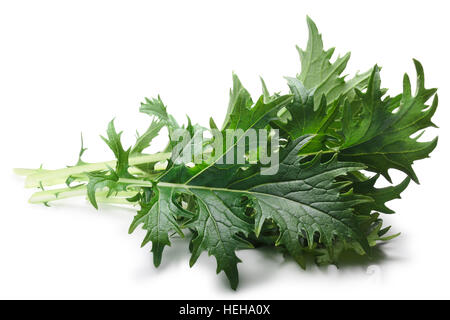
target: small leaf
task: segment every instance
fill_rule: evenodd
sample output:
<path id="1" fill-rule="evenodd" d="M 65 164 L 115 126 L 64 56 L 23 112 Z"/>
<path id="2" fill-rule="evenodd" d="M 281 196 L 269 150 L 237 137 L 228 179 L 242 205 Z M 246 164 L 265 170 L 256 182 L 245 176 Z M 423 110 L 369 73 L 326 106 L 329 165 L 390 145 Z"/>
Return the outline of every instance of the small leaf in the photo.
<path id="1" fill-rule="evenodd" d="M 341 96 L 353 97 L 355 88 L 360 89 L 365 88 L 370 75 L 370 71 L 360 74 L 354 75 L 356 76 L 347 82 L 341 75 L 345 69 L 350 58 L 350 53 L 345 54 L 343 57 L 338 57 L 332 64 L 331 61 L 335 48 L 325 51 L 323 45 L 322 37 L 313 21 L 308 16 L 307 21 L 309 32 L 309 38 L 306 50 L 303 50 L 297 47 L 301 61 L 301 72 L 297 77 L 307 89 L 315 89 L 314 105 L 319 106 L 323 94 L 329 103 L 333 102 Z"/>
<path id="2" fill-rule="evenodd" d="M 157 267 L 161 264 L 163 251 L 165 246 L 170 246 L 169 233 L 173 230 L 182 237 L 184 236 L 176 220 L 180 210 L 173 204 L 172 199 L 175 191 L 175 189 L 154 188 L 153 190 L 145 189 L 144 191 L 145 195 L 141 197 L 140 205 L 141 207 L 131 224 L 129 232 L 132 233 L 138 225 L 143 224 L 142 228 L 147 230 L 147 234 L 142 244 L 142 247 L 151 241 L 152 243 L 152 249 L 154 261 L 154 265 Z M 147 195 L 150 191 L 151 196 Z"/>

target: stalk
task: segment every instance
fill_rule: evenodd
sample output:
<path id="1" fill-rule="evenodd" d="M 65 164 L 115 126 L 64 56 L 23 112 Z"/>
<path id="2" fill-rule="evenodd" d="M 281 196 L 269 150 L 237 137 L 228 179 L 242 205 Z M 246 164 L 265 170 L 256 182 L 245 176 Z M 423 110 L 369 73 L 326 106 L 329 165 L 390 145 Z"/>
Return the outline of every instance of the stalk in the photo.
<path id="1" fill-rule="evenodd" d="M 30 169 L 15 169 L 14 172 L 19 175 L 26 176 L 25 187 L 30 188 L 46 186 L 52 186 L 66 183 L 67 178 L 71 176 L 77 179 L 77 181 L 83 181 L 87 180 L 86 173 L 98 171 L 106 170 L 110 167 L 114 168 L 116 165 L 116 160 L 89 164 L 85 164 L 77 166 L 54 170 Z M 155 153 L 157 154 L 136 156 L 129 159 L 130 166 L 135 166 L 148 163 L 156 163 L 170 159 L 171 153 Z"/>
<path id="2" fill-rule="evenodd" d="M 42 191 L 34 193 L 29 200 L 29 203 L 36 204 L 44 203 L 48 203 L 53 201 L 76 197 L 85 197 L 87 194 L 87 190 L 86 185 L 80 185 L 80 186 L 69 188 L 64 188 Z M 135 196 L 136 192 L 130 191 L 126 191 L 120 192 L 109 197 L 107 196 L 108 192 L 106 191 L 98 191 L 96 194 L 96 198 L 97 202 L 101 203 L 118 204 L 132 204 L 125 199 Z"/>
<path id="3" fill-rule="evenodd" d="M 75 197 L 84 196 L 88 193 L 85 185 L 71 188 L 63 188 L 43 191 L 37 192 L 33 194 L 29 200 L 29 203 L 35 204 L 42 203 L 47 203 L 52 201 L 70 198 Z"/>
<path id="4" fill-rule="evenodd" d="M 109 204 L 122 205 L 134 205 L 134 203 L 128 201 L 127 198 L 130 198 L 136 194 L 136 192 L 122 192 L 115 196 L 113 196 L 107 197 L 106 192 L 103 192 L 99 194 L 96 194 L 96 199 L 97 203 Z"/>

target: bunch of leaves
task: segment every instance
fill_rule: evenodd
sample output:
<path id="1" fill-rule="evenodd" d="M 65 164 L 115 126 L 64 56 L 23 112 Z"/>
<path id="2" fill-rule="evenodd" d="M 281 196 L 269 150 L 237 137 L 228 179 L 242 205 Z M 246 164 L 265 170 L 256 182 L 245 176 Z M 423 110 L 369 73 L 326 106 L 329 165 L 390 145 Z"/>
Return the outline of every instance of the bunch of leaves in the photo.
<path id="1" fill-rule="evenodd" d="M 427 142 L 418 141 L 424 129 L 435 126 L 431 121 L 438 103 L 436 89 L 425 89 L 423 67 L 414 59 L 417 75 L 416 93 L 412 93 L 409 76 L 404 76 L 402 93 L 392 97 L 381 86 L 379 66 L 348 79 L 343 74 L 350 57 L 349 53 L 332 61 L 334 49 L 324 50 L 321 36 L 312 20 L 308 18 L 309 40 L 305 50 L 298 48 L 302 71 L 295 77 L 287 77 L 289 94 L 270 94 L 263 80 L 263 94 L 254 102 L 235 74 L 227 115 L 220 131 L 235 130 L 237 139 L 207 152 L 207 161 L 191 163 L 180 161 L 181 149 L 195 147 L 195 136 L 208 129 L 197 125 L 180 126 L 168 112 L 160 97 L 146 100 L 140 110 L 153 118 L 148 130 L 137 138 L 135 145 L 125 150 L 113 121 L 109 124 L 105 140 L 117 160 L 99 164 L 89 164 L 80 159 L 86 149 L 82 146 L 77 166 L 59 170 L 18 170 L 27 177 L 27 186 L 47 186 L 57 184 L 63 177 L 67 183 L 67 188 L 39 191 L 30 201 L 43 203 L 85 193 L 94 207 L 98 208 L 98 201 L 139 206 L 129 229 L 130 233 L 140 226 L 147 232 L 141 245 L 151 244 L 155 267 L 161 264 L 164 248 L 170 246 L 172 237 L 189 238 L 192 267 L 204 250 L 217 259 L 217 273 L 224 271 L 233 289 L 238 287 L 238 250 L 266 246 L 280 248 L 284 254 L 293 258 L 302 268 L 306 268 L 308 257 L 315 257 L 317 264 L 337 264 L 342 253 L 350 250 L 370 257 L 373 247 L 398 235 L 388 235 L 390 227 L 384 227 L 381 215 L 394 213 L 385 203 L 399 197 L 411 181 L 419 182 L 412 166 L 413 162 L 427 157 L 437 144 L 437 138 Z M 223 164 L 225 159 L 252 129 L 278 129 L 282 138 L 277 150 L 281 164 L 276 175 L 262 175 L 265 165 L 258 161 L 241 164 Z M 171 136 L 176 129 L 185 128 L 191 138 L 178 148 L 171 141 L 161 153 L 147 156 L 144 152 L 163 127 Z M 389 169 L 401 170 L 407 176 L 400 184 L 379 188 L 375 184 L 383 177 L 392 184 Z M 209 129 L 220 130 L 212 118 Z M 213 138 L 200 148 L 211 147 Z"/>

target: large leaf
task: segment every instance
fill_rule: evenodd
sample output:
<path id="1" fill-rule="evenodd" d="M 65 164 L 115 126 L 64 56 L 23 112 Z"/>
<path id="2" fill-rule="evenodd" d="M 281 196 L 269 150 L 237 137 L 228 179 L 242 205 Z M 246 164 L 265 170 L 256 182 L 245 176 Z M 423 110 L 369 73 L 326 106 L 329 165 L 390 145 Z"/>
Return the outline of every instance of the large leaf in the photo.
<path id="1" fill-rule="evenodd" d="M 222 164 L 219 160 L 225 158 L 235 147 L 250 129 L 261 129 L 267 127 L 271 121 L 275 119 L 278 112 L 291 100 L 291 96 L 283 96 L 265 104 L 262 96 L 252 107 L 248 94 L 242 87 L 237 77 L 234 77 L 234 89 L 236 96 L 232 93 L 231 97 L 229 119 L 223 131 L 236 130 L 237 134 L 232 143 L 223 145 L 223 149 L 216 150 L 214 159 L 210 162 L 197 165 L 193 168 L 186 166 L 186 162 L 180 161 L 183 149 L 196 146 L 195 136 L 204 129 L 190 124 L 190 120 L 186 132 L 191 136 L 191 140 L 183 141 L 180 148 L 176 148 L 172 151 L 173 155 L 171 163 L 165 173 L 157 180 L 161 181 L 154 189 L 153 199 L 147 203 L 141 203 L 141 210 L 136 217 L 132 230 L 138 223 L 144 223 L 144 228 L 148 231 L 146 239 L 151 242 L 157 255 L 154 265 L 159 265 L 164 246 L 169 244 L 168 233 L 173 230 L 177 231 L 173 223 L 177 213 L 175 203 L 170 212 L 163 213 L 170 207 L 166 202 L 173 199 L 173 192 L 182 193 L 197 200 L 197 214 L 188 226 L 196 230 L 196 237 L 193 241 L 194 251 L 191 263 L 195 262 L 202 251 L 206 250 L 217 258 L 218 271 L 224 271 L 233 287 L 237 286 L 237 264 L 240 260 L 235 256 L 234 251 L 242 247 L 243 242 L 248 248 L 248 243 L 236 239 L 238 232 L 246 236 L 253 228 L 246 217 L 238 214 L 237 204 L 240 200 L 240 195 L 232 193 L 233 197 L 223 195 L 217 190 L 210 189 L 204 190 L 198 189 L 192 189 L 191 185 L 196 185 L 212 187 L 223 186 L 241 166 Z M 166 110 L 159 100 L 145 106 L 146 112 L 164 114 Z"/>
<path id="2" fill-rule="evenodd" d="M 355 195 L 350 191 L 344 195 L 340 192 L 348 183 L 337 183 L 335 178 L 363 168 L 360 164 L 338 162 L 336 157 L 322 164 L 320 155 L 305 164 L 301 164 L 302 157 L 298 157 L 299 150 L 309 141 L 306 137 L 300 137 L 285 148 L 280 156 L 280 165 L 279 172 L 274 176 L 254 175 L 242 178 L 229 187 L 247 190 L 254 198 L 257 204 L 256 233 L 259 234 L 264 222 L 268 219 L 273 219 L 280 229 L 280 236 L 277 243 L 285 246 L 293 257 L 304 267 L 303 249 L 300 245 L 299 237 L 304 237 L 311 248 L 314 243 L 315 234 L 320 235 L 319 242 L 331 249 L 335 237 L 346 240 L 351 239 L 357 241 L 365 250 L 369 249 L 364 235 L 360 231 L 352 209 L 356 205 L 372 201 L 370 198 Z"/>
<path id="3" fill-rule="evenodd" d="M 363 248 L 369 252 L 366 236 L 358 230 L 358 224 L 351 207 L 372 200 L 368 198 L 354 195 L 350 192 L 342 195 L 340 191 L 349 183 L 339 183 L 335 179 L 350 172 L 362 169 L 361 165 L 354 163 L 340 163 L 335 158 L 322 164 L 319 156 L 312 161 L 303 164 L 297 154 L 307 141 L 308 137 L 301 137 L 284 148 L 280 157 L 281 161 L 279 171 L 276 175 L 250 174 L 246 176 L 236 174 L 237 179 L 224 187 L 217 187 L 217 180 L 229 181 L 228 177 L 221 175 L 216 171 L 206 170 L 193 174 L 204 182 L 200 185 L 194 184 L 192 179 L 182 182 L 158 182 L 158 189 L 172 188 L 195 197 L 198 205 L 198 213 L 187 226 L 196 229 L 197 235 L 193 241 L 193 254 L 192 263 L 196 261 L 201 251 L 205 250 L 216 257 L 218 264 L 218 271 L 224 270 L 233 288 L 237 286 L 237 264 L 239 260 L 233 252 L 238 249 L 249 245 L 238 236 L 246 236 L 252 229 L 259 236 L 263 223 L 268 219 L 272 219 L 278 226 L 280 234 L 277 244 L 284 246 L 300 265 L 305 266 L 303 249 L 300 241 L 302 237 L 312 247 L 314 243 L 314 236 L 319 235 L 319 241 L 332 251 L 332 244 L 335 239 L 354 240 Z M 244 213 L 243 199 L 250 199 L 252 208 L 256 211 L 255 221 L 250 221 Z"/>
<path id="4" fill-rule="evenodd" d="M 234 108 L 229 115 L 229 120 L 222 131 L 223 142 L 221 150 L 215 150 L 214 155 L 209 162 L 200 164 L 193 168 L 189 168 L 185 166 L 175 166 L 171 168 L 161 177 L 161 181 L 168 182 L 187 183 L 201 185 L 205 185 L 224 186 L 235 173 L 239 166 L 226 164 L 226 160 L 231 155 L 235 155 L 235 149 L 238 144 L 243 143 L 242 141 L 250 130 L 266 129 L 271 122 L 277 118 L 277 113 L 291 101 L 292 97 L 289 95 L 284 95 L 265 103 L 262 95 L 252 107 L 244 105 Z M 226 138 L 227 132 L 234 133 L 234 138 L 232 142 L 227 143 Z M 221 175 L 222 179 L 215 178 L 217 174 Z"/>
<path id="5" fill-rule="evenodd" d="M 419 142 L 420 134 L 414 137 L 410 137 L 429 127 L 435 127 L 431 120 L 435 112 L 438 104 L 436 89 L 426 89 L 424 85 L 424 74 L 422 66 L 418 61 L 414 60 L 417 73 L 417 82 L 416 93 L 412 96 L 410 79 L 406 74 L 403 83 L 403 95 L 392 98 L 388 97 L 384 98 L 379 74 L 379 70 L 376 66 L 372 73 L 366 94 L 359 92 L 360 104 L 347 103 L 342 123 L 345 142 L 340 148 L 340 160 L 355 161 L 363 163 L 372 171 L 382 174 L 390 181 L 388 170 L 394 168 L 404 172 L 412 179 L 418 183 L 417 177 L 411 166 L 414 161 L 428 157 L 429 153 L 437 146 L 437 138 L 427 142 Z M 435 95 L 431 106 L 426 103 L 434 94 Z"/>

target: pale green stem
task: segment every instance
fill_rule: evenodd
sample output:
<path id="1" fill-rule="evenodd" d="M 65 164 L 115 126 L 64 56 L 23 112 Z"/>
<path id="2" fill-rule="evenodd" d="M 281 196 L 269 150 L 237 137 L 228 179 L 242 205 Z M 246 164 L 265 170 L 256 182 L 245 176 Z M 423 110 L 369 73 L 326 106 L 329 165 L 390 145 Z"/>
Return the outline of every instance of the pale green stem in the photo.
<path id="1" fill-rule="evenodd" d="M 29 200 L 29 203 L 37 204 L 38 203 L 47 203 L 52 201 L 81 196 L 85 196 L 87 193 L 85 185 L 77 187 L 71 188 L 66 188 L 56 189 L 38 192 L 34 193 Z"/>
<path id="2" fill-rule="evenodd" d="M 97 195 L 96 198 L 97 203 L 111 204 L 124 205 L 133 205 L 135 204 L 130 202 L 126 199 L 135 195 L 135 193 L 129 192 L 128 191 L 127 196 L 126 195 L 121 193 L 117 196 L 114 196 L 108 197 L 105 195 Z"/>
<path id="3" fill-rule="evenodd" d="M 69 176 L 78 178 L 78 181 L 86 179 L 82 176 L 85 174 L 91 172 L 106 170 L 110 167 L 113 168 L 116 166 L 116 160 L 106 162 L 87 164 L 55 170 L 29 169 L 16 169 L 14 170 L 17 174 L 26 176 L 25 188 L 30 188 L 44 186 L 50 186 L 64 184 Z M 136 156 L 129 159 L 130 166 L 135 166 L 148 163 L 156 163 L 170 159 L 171 153 L 156 153 L 158 154 Z"/>
<path id="4" fill-rule="evenodd" d="M 128 184 L 128 188 L 139 187 L 152 187 L 153 185 L 154 184 L 150 181 L 143 180 L 127 179 L 122 178 L 117 182 L 121 183 Z"/>
<path id="5" fill-rule="evenodd" d="M 29 203 L 35 204 L 44 203 L 48 203 L 53 201 L 76 197 L 83 197 L 87 195 L 87 189 L 85 185 L 71 188 L 65 188 L 42 191 L 34 193 L 29 200 Z M 132 204 L 125 199 L 134 196 L 137 192 L 130 191 L 126 191 L 120 192 L 109 197 L 107 196 L 108 192 L 103 190 L 96 193 L 96 198 L 97 202 L 107 203 L 122 204 Z"/>

